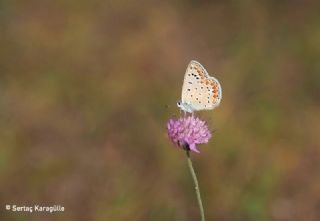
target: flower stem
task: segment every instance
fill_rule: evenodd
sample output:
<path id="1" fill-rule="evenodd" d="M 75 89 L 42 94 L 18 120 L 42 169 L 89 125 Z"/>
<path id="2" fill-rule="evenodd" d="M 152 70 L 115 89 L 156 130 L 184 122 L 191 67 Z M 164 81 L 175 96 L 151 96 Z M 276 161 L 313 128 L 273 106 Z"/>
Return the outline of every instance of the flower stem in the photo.
<path id="1" fill-rule="evenodd" d="M 199 186 L 196 174 L 194 170 L 190 156 L 189 150 L 186 150 L 187 159 L 190 172 L 192 176 L 195 186 L 196 193 L 199 206 L 201 218 L 201 221 L 205 221 L 204 211 L 201 197 L 200 192 Z"/>

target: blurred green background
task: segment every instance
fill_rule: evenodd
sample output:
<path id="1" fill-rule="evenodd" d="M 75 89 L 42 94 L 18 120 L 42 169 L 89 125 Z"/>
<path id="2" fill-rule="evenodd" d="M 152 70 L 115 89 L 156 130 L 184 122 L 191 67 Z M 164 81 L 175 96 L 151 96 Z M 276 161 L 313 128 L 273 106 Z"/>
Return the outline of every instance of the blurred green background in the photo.
<path id="1" fill-rule="evenodd" d="M 211 75 L 219 79 L 223 90 L 222 104 L 213 111 L 196 113 L 216 132 L 208 144 L 200 146 L 201 154 L 192 154 L 202 192 L 207 220 L 232 221 L 302 221 L 320 221 L 320 91 L 320 2 L 315 0 L 273 1 L 197 1 L 193 0 L 185 1 L 61 1 L 18 1 L 0 0 L 0 219 L 18 221 L 74 220 L 155 221 L 161 220 L 190 221 L 199 220 L 199 213 L 192 181 L 183 151 L 174 147 L 167 138 L 166 123 L 169 118 L 181 115 L 175 103 L 180 99 L 183 76 L 188 62 L 193 59 L 202 63 Z M 29 213 L 6 211 L 5 204 L 27 205 L 60 205 L 65 207 L 65 213 Z"/>

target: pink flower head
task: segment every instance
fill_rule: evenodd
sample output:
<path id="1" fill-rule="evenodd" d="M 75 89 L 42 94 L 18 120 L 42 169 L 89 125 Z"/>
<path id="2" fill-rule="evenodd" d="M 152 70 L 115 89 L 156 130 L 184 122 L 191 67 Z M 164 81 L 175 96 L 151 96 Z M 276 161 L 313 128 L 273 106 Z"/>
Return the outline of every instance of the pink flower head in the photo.
<path id="1" fill-rule="evenodd" d="M 174 144 L 187 150 L 191 150 L 195 152 L 200 153 L 197 148 L 197 144 L 203 144 L 208 142 L 212 135 L 211 134 L 205 121 L 203 121 L 196 117 L 191 116 L 185 117 L 177 119 L 170 119 L 167 125 L 168 136 Z"/>

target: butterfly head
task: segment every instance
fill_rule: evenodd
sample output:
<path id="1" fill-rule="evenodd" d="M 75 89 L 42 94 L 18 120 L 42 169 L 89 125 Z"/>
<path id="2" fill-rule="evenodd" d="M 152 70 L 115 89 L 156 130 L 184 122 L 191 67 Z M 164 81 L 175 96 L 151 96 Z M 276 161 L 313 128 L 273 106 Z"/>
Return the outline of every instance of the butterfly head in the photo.
<path id="1" fill-rule="evenodd" d="M 179 102 L 178 100 L 177 105 L 182 111 L 186 112 L 193 113 L 194 110 L 193 109 L 190 105 L 184 102 L 180 101 Z"/>

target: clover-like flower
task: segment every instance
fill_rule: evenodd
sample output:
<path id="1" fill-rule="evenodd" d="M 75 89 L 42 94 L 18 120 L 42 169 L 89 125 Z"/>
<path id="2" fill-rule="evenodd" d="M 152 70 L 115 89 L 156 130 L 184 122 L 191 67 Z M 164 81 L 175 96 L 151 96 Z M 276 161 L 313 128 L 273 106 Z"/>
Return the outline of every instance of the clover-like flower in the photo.
<path id="1" fill-rule="evenodd" d="M 197 147 L 198 144 L 202 144 L 207 143 L 212 136 L 205 121 L 201 120 L 198 117 L 190 116 L 188 117 L 184 117 L 177 119 L 170 119 L 167 125 L 167 129 L 168 135 L 171 140 L 174 144 L 187 150 L 191 150 L 195 152 L 200 153 Z"/>

